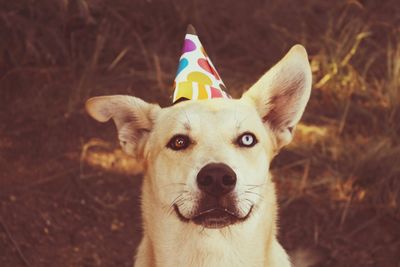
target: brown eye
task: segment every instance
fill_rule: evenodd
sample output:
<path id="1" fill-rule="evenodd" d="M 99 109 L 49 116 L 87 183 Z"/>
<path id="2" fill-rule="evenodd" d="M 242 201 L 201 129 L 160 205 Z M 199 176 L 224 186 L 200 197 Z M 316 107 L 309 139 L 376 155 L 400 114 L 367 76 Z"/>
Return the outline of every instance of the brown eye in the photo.
<path id="1" fill-rule="evenodd" d="M 252 147 L 258 142 L 254 134 L 250 133 L 251 132 L 246 132 L 239 136 L 237 140 L 237 144 L 242 147 Z"/>
<path id="2" fill-rule="evenodd" d="M 170 140 L 167 145 L 167 147 L 176 151 L 185 149 L 189 146 L 191 142 L 188 136 L 184 135 L 174 135 Z"/>

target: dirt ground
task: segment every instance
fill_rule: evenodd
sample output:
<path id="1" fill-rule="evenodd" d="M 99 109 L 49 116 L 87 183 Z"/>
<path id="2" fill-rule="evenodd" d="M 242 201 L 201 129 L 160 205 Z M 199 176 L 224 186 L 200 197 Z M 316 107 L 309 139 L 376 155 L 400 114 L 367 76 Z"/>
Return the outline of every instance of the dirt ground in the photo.
<path id="1" fill-rule="evenodd" d="M 400 61 L 400 7 L 397 1 L 325 1 L 301 0 L 294 6 L 292 1 L 202 1 L 114 1 L 112 5 L 106 1 L 0 1 L 0 267 L 63 267 L 132 266 L 134 253 L 141 236 L 139 201 L 142 176 L 131 169 L 136 163 L 122 154 L 117 145 L 113 123 L 100 124 L 89 118 L 84 110 L 84 101 L 90 96 L 106 94 L 131 94 L 165 106 L 169 104 L 169 97 L 186 25 L 193 23 L 232 95 L 237 97 L 295 43 L 303 43 L 309 51 L 314 77 L 314 88 L 311 99 L 293 144 L 283 150 L 273 163 L 272 170 L 278 189 L 280 207 L 279 238 L 286 249 L 295 255 L 302 248 L 311 251 L 310 257 L 319 259 L 315 266 L 328 267 L 400 267 L 400 107 L 400 69 L 396 63 Z"/>

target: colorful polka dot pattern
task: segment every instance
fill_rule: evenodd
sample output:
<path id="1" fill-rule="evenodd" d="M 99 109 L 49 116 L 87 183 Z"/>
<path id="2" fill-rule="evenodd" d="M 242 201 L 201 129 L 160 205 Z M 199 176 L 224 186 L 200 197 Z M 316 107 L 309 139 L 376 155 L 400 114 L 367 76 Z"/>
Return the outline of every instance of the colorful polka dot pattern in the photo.
<path id="1" fill-rule="evenodd" d="M 181 100 L 198 100 L 216 98 L 229 98 L 229 97 L 224 90 L 225 86 L 219 75 L 204 49 L 197 35 L 191 34 L 186 34 L 183 48 L 174 84 L 173 104 Z"/>

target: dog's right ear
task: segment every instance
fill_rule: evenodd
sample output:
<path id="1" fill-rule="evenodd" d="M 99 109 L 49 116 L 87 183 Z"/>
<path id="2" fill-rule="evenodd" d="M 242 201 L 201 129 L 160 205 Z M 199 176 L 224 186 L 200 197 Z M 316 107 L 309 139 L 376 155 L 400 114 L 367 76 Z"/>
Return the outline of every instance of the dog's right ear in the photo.
<path id="1" fill-rule="evenodd" d="M 249 100 L 254 104 L 264 124 L 268 126 L 274 133 L 276 141 L 277 149 L 279 149 L 290 142 L 293 137 L 293 131 L 296 125 L 299 121 L 310 97 L 312 80 L 312 74 L 306 50 L 300 45 L 294 45 L 282 60 L 280 61 L 257 81 L 242 97 Z"/>
<path id="2" fill-rule="evenodd" d="M 118 138 L 123 149 L 126 153 L 139 159 L 143 156 L 143 151 L 144 145 L 152 128 L 158 112 L 161 108 L 157 105 L 148 103 L 138 98 L 124 95 L 115 95 L 111 96 L 107 96 L 93 97 L 86 102 L 86 110 L 93 118 L 100 122 L 106 122 L 112 118 L 118 130 Z"/>

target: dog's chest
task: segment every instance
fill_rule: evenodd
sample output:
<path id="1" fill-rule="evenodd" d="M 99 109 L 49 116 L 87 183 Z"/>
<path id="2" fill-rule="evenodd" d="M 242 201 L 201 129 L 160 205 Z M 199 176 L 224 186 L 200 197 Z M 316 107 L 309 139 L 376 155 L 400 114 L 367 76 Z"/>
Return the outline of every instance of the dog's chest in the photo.
<path id="1" fill-rule="evenodd" d="M 167 261 L 168 263 L 164 262 L 161 266 L 170 267 L 185 267 L 189 266 L 198 267 L 222 267 L 220 266 L 238 267 L 249 266 L 260 267 L 265 265 L 260 261 L 257 263 L 249 261 L 249 259 L 245 260 L 244 258 L 239 255 L 231 252 L 233 251 L 226 250 L 223 254 L 219 253 L 217 254 L 214 252 L 207 252 L 191 251 L 190 254 L 182 250 L 179 256 L 178 254 L 176 259 L 171 257 Z"/>
<path id="2" fill-rule="evenodd" d="M 181 244 L 173 249 L 168 249 L 168 252 L 160 257 L 163 259 L 160 266 L 165 267 L 185 267 L 189 266 L 198 267 L 219 267 L 223 266 L 236 267 L 250 266 L 259 267 L 265 266 L 265 255 L 262 251 L 263 246 L 252 244 L 242 240 L 241 242 L 236 240 L 234 241 L 233 241 L 222 237 L 208 240 L 193 240 Z"/>

